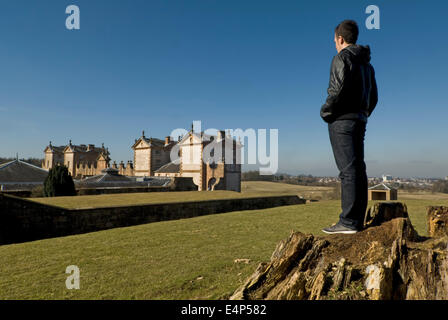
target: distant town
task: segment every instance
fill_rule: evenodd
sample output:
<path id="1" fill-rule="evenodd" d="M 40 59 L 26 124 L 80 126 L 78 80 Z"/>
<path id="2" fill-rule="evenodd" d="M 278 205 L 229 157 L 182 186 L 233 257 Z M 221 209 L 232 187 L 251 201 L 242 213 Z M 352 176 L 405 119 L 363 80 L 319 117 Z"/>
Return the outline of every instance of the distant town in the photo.
<path id="1" fill-rule="evenodd" d="M 389 174 L 384 174 L 380 177 L 368 177 L 369 186 L 373 186 L 379 184 L 384 183 L 398 189 L 417 190 L 425 190 L 448 193 L 448 176 L 442 179 L 440 178 L 425 178 L 415 177 L 411 178 L 395 177 Z M 282 173 L 271 176 L 262 176 L 256 171 L 242 171 L 242 181 L 272 181 L 303 185 L 326 186 L 333 186 L 340 183 L 340 178 L 333 176 L 317 176 L 301 174 L 299 175 L 293 175 Z"/>
<path id="2" fill-rule="evenodd" d="M 368 177 L 369 184 L 374 184 L 385 183 L 392 184 L 400 186 L 407 186 L 426 189 L 431 188 L 436 181 L 440 181 L 442 179 L 434 178 L 408 178 L 394 177 L 391 175 L 386 175 L 386 174 L 379 177 Z M 322 183 L 330 183 L 335 182 L 340 180 L 335 177 L 322 177 L 317 180 Z M 447 176 L 444 180 L 448 180 Z"/>

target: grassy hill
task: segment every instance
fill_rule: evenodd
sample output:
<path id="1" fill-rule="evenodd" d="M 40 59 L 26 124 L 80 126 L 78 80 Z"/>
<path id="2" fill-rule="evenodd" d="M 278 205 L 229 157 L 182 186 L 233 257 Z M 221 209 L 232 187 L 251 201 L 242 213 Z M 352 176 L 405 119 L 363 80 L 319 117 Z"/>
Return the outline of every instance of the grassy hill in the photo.
<path id="1" fill-rule="evenodd" d="M 321 228 L 335 222 L 338 218 L 340 202 L 333 200 L 303 205 L 289 206 L 260 210 L 234 212 L 173 221 L 168 221 L 66 237 L 5 246 L 0 246 L 0 299 L 212 299 L 227 298 L 255 269 L 259 262 L 268 260 L 278 242 L 289 235 L 291 229 L 322 236 Z M 419 233 L 426 234 L 426 205 L 448 205 L 448 198 L 424 199 L 405 199 L 413 223 Z M 81 271 L 81 290 L 70 291 L 65 288 L 65 268 L 70 265 L 78 265 Z M 291 187 L 268 185 L 256 185 L 252 188 L 270 188 L 264 194 L 272 194 L 275 187 L 282 189 Z M 234 259 L 251 259 L 250 264 L 234 263 Z"/>
<path id="2" fill-rule="evenodd" d="M 213 200 L 235 198 L 263 197 L 267 193 L 253 192 L 249 192 L 241 193 L 229 191 L 206 191 L 202 192 L 194 191 L 186 192 L 160 192 L 138 193 L 109 194 L 101 195 L 94 195 L 70 197 L 38 198 L 29 199 L 40 203 L 72 209 L 79 209 L 105 207 L 125 206 L 149 204 L 160 203 L 168 203 L 194 201 Z M 281 192 L 277 194 L 295 194 L 293 193 Z"/>
<path id="3" fill-rule="evenodd" d="M 321 198 L 325 197 L 325 193 L 332 192 L 333 188 L 329 187 L 313 186 L 306 186 L 289 184 L 277 182 L 251 181 L 243 181 L 242 184 L 242 193 L 248 193 L 257 192 L 266 194 L 267 193 L 275 194 L 280 193 L 288 193 L 297 194 L 302 196 L 306 198 Z"/>
<path id="4" fill-rule="evenodd" d="M 242 193 L 229 191 L 197 192 L 198 191 L 184 192 L 164 192 L 142 193 L 114 194 L 68 197 L 44 198 L 35 198 L 31 200 L 44 204 L 63 207 L 71 209 L 76 209 L 98 207 L 125 206 L 158 203 L 163 203 L 192 201 L 211 200 L 235 198 L 240 198 L 257 197 L 281 195 L 302 195 L 308 197 L 314 197 L 319 196 L 332 189 L 325 187 L 312 187 L 284 184 L 285 183 L 263 182 L 242 182 Z"/>

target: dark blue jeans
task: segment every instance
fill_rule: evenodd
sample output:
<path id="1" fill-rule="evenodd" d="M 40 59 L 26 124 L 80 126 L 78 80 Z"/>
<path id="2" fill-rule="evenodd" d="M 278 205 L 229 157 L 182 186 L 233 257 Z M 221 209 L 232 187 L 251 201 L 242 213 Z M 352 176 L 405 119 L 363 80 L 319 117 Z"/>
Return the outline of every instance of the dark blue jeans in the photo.
<path id="1" fill-rule="evenodd" d="M 340 223 L 346 227 L 360 229 L 362 227 L 367 206 L 368 196 L 368 181 L 366 171 L 366 166 L 364 160 L 364 141 L 367 123 L 361 120 L 337 120 L 328 125 L 330 138 L 331 143 L 336 164 L 340 172 L 339 176 L 341 181 L 341 204 L 342 212 L 340 215 Z"/>

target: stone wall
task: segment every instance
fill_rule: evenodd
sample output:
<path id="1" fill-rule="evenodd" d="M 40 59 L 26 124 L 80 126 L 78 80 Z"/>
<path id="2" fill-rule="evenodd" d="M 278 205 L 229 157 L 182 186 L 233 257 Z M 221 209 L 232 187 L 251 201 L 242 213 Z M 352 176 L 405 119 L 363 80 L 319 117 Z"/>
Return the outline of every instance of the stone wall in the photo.
<path id="1" fill-rule="evenodd" d="M 32 193 L 32 191 L 30 190 L 11 190 L 13 191 L 5 190 L 7 191 L 2 191 L 1 193 L 15 196 L 25 198 L 30 198 Z"/>
<path id="2" fill-rule="evenodd" d="M 16 197 L 0 194 L 0 244 L 9 244 L 97 231 L 119 227 L 123 227 L 168 220 L 187 218 L 204 215 L 243 210 L 261 209 L 289 205 L 304 204 L 305 200 L 295 196 L 276 196 L 270 197 L 214 200 L 174 203 L 158 204 L 105 208 L 70 210 L 62 208 L 44 205 Z"/>
<path id="3" fill-rule="evenodd" d="M 44 205 L 9 195 L 0 194 L 0 244 L 4 244 L 22 242 L 45 238 L 58 235 L 59 223 L 60 219 L 67 215 L 67 211 L 57 207 Z"/>

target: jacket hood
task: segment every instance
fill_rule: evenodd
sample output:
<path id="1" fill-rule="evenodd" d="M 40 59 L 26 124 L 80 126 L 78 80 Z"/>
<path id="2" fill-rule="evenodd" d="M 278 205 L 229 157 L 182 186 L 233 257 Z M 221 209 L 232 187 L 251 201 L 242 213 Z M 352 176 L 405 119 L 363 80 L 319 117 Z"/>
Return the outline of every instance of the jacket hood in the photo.
<path id="1" fill-rule="evenodd" d="M 351 45 L 345 48 L 348 51 L 354 56 L 354 58 L 358 60 L 363 63 L 369 63 L 371 60 L 371 53 L 370 48 L 368 45 L 364 46 L 355 44 L 356 45 Z"/>

